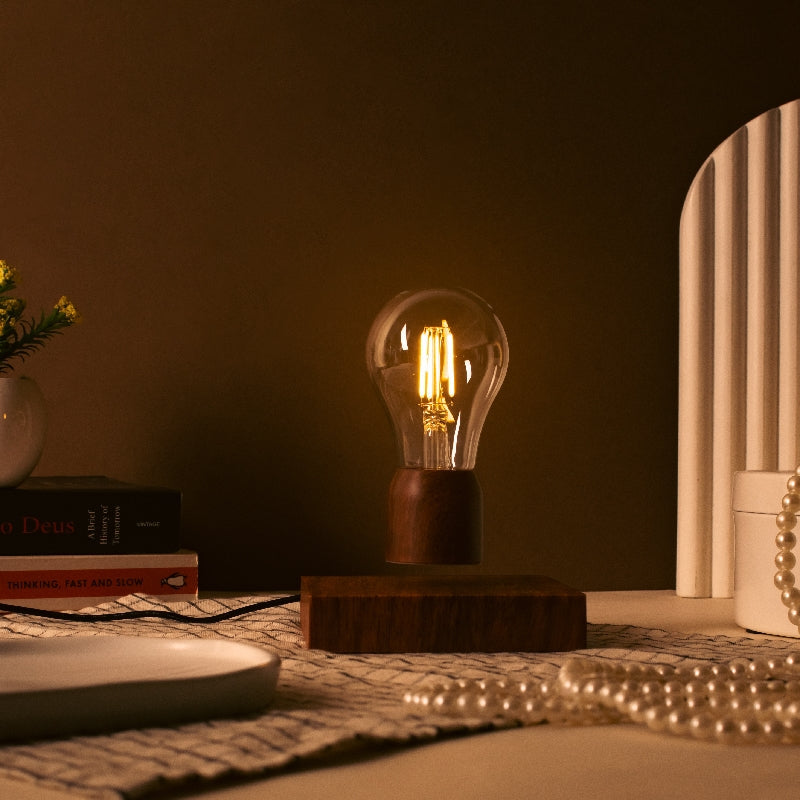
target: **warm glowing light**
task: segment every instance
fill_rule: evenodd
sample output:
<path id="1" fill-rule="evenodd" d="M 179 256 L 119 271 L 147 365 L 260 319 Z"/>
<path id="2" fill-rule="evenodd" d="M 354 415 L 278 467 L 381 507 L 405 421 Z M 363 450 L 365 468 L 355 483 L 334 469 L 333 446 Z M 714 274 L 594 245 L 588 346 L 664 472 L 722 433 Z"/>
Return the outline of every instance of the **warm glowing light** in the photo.
<path id="1" fill-rule="evenodd" d="M 455 359 L 454 337 L 446 320 L 442 320 L 441 326 L 425 326 L 420 337 L 419 372 L 419 389 L 420 403 L 423 413 L 423 430 L 425 442 L 425 454 L 424 463 L 427 468 L 445 469 L 453 467 L 453 459 L 448 446 L 448 424 L 455 422 L 447 399 L 452 399 L 455 395 Z"/>
<path id="2" fill-rule="evenodd" d="M 434 288 L 400 294 L 387 303 L 373 322 L 367 342 L 367 360 L 371 376 L 381 394 L 394 427 L 399 462 L 410 468 L 446 470 L 469 470 L 474 468 L 480 432 L 489 408 L 503 381 L 507 367 L 508 347 L 502 325 L 490 307 L 480 298 L 467 290 Z"/>
<path id="3" fill-rule="evenodd" d="M 445 394 L 451 398 L 455 396 L 455 386 L 454 339 L 446 320 L 442 320 L 442 326 L 425 326 L 420 338 L 419 379 L 419 395 L 422 400 L 438 404 L 445 404 Z"/>

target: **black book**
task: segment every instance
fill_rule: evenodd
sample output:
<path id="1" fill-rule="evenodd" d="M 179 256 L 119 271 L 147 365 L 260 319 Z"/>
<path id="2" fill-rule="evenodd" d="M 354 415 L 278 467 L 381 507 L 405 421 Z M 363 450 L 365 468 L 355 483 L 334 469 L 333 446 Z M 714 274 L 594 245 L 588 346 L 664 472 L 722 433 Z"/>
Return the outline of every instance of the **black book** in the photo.
<path id="1" fill-rule="evenodd" d="M 180 549 L 181 494 L 178 490 L 160 487 L 144 486 L 114 480 L 103 476 L 31 477 L 15 488 L 0 490 L 0 555 L 12 555 L 126 553 L 169 553 Z"/>

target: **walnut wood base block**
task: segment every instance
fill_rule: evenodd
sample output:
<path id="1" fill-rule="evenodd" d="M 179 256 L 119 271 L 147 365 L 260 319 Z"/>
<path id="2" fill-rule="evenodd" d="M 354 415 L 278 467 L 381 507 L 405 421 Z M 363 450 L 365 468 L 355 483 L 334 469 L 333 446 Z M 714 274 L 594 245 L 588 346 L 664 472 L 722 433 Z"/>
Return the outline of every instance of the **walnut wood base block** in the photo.
<path id="1" fill-rule="evenodd" d="M 459 576 L 308 576 L 301 578 L 301 623 L 306 647 L 344 653 L 458 652 L 499 652 L 508 651 L 541 652 L 567 651 L 586 647 L 586 600 L 584 594 L 547 577 L 539 576 Z"/>

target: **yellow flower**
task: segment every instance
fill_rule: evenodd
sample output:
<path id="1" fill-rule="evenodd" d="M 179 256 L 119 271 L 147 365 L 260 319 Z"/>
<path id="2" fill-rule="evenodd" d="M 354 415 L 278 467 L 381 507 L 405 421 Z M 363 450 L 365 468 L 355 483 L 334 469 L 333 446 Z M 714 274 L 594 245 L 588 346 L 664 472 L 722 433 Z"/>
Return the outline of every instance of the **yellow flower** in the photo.
<path id="1" fill-rule="evenodd" d="M 25 301 L 17 298 L 0 298 L 0 331 L 13 328 L 17 323 L 21 315 L 25 308 Z"/>
<path id="2" fill-rule="evenodd" d="M 24 360 L 43 346 L 51 337 L 81 320 L 79 312 L 66 296 L 62 296 L 48 314 L 42 313 L 40 317 L 27 320 L 21 318 L 26 306 L 24 299 L 1 296 L 0 301 L 0 374 L 8 372 L 13 369 L 11 359 Z M 0 258 L 0 296 L 17 286 L 18 272 L 5 261 Z"/>
<path id="3" fill-rule="evenodd" d="M 0 291 L 4 291 L 15 286 L 18 279 L 18 273 L 16 269 L 10 265 L 4 260 L 0 259 Z"/>
<path id="4" fill-rule="evenodd" d="M 73 324 L 81 320 L 80 314 L 72 303 L 66 296 L 62 296 L 58 301 L 54 307 L 65 319 L 68 324 Z"/>

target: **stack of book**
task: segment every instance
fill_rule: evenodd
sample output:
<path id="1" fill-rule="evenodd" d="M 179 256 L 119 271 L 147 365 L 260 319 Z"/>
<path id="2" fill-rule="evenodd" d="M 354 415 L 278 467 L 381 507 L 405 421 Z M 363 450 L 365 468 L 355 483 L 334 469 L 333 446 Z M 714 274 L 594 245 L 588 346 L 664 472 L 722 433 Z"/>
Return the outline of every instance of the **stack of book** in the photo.
<path id="1" fill-rule="evenodd" d="M 79 609 L 136 592 L 167 600 L 196 599 L 198 587 L 198 558 L 196 552 L 180 549 L 181 492 L 173 489 L 136 485 L 98 476 L 74 477 L 32 477 L 14 489 L 0 489 L 0 599 L 2 603 L 52 610 Z"/>

